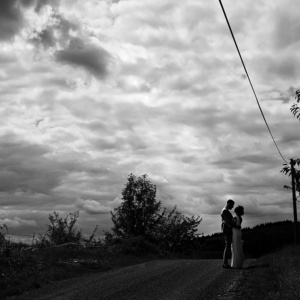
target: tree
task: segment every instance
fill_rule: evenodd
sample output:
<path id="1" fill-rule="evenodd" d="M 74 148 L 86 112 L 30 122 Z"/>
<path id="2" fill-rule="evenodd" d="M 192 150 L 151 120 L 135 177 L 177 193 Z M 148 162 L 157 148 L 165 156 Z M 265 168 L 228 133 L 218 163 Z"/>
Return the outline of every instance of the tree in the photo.
<path id="1" fill-rule="evenodd" d="M 157 231 L 158 235 L 158 239 L 160 243 L 164 245 L 164 248 L 181 252 L 185 252 L 197 236 L 196 234 L 198 225 L 201 223 L 202 219 L 198 216 L 186 217 L 181 213 L 175 210 L 178 208 L 175 206 L 173 210 L 169 213 L 165 215 L 165 210 Z"/>
<path id="2" fill-rule="evenodd" d="M 297 164 L 298 168 L 300 164 L 300 159 L 291 159 L 290 164 L 284 164 L 284 166 L 282 170 L 280 171 L 286 175 L 291 176 L 292 174 L 292 170 L 291 166 L 295 167 Z M 295 189 L 299 194 L 300 197 L 300 171 L 294 168 L 293 167 L 294 172 L 295 184 Z M 290 186 L 284 185 L 284 188 L 287 189 L 292 190 L 292 187 Z"/>
<path id="3" fill-rule="evenodd" d="M 300 90 L 296 90 L 295 95 L 296 103 L 295 103 L 291 106 L 290 110 L 295 117 L 300 121 L 300 109 L 297 103 L 300 102 Z"/>
<path id="4" fill-rule="evenodd" d="M 169 250 L 181 251 L 189 244 L 194 241 L 197 236 L 197 228 L 202 220 L 200 217 L 187 217 L 176 210 L 176 205 L 171 212 L 167 213 L 166 208 L 162 209 L 161 202 L 156 200 L 156 186 L 151 183 L 145 174 L 137 178 L 134 174 L 130 174 L 126 185 L 122 192 L 122 199 L 123 201 L 119 207 L 114 209 L 114 213 L 111 211 L 112 219 L 114 226 L 112 229 L 116 237 L 120 239 L 131 237 L 143 237 L 149 241 L 158 244 L 163 248 Z M 113 241 L 113 235 L 106 233 L 107 240 Z"/>
<path id="5" fill-rule="evenodd" d="M 119 207 L 114 209 L 115 213 L 111 212 L 112 220 L 114 224 L 113 231 L 118 237 L 133 236 L 143 236 L 149 238 L 153 235 L 153 231 L 160 220 L 161 216 L 159 213 L 161 209 L 161 202 L 156 200 L 156 186 L 149 181 L 146 174 L 138 177 L 132 174 L 130 174 L 126 185 L 122 192 L 122 199 L 123 201 Z"/>
<path id="6" fill-rule="evenodd" d="M 299 195 L 300 197 L 300 171 L 294 168 L 297 164 L 298 167 L 300 164 L 300 160 L 299 158 L 297 159 L 291 159 L 290 164 L 287 164 L 287 163 L 282 166 L 284 166 L 281 172 L 289 176 L 291 176 L 292 169 L 292 165 L 293 167 L 295 182 L 295 188 Z M 295 93 L 295 98 L 297 103 L 296 103 L 293 104 L 290 109 L 291 113 L 300 121 L 300 107 L 296 104 L 300 102 L 300 90 L 296 90 Z M 290 189 L 291 191 L 292 187 L 290 186 L 284 185 L 285 190 L 286 189 Z"/>
<path id="7" fill-rule="evenodd" d="M 296 169 L 295 168 L 296 164 L 298 167 L 300 164 L 300 159 L 290 159 L 290 164 L 286 163 L 281 171 L 282 172 L 287 175 L 291 176 L 291 186 L 286 186 L 285 184 L 284 188 L 293 190 L 292 191 L 293 203 L 294 225 L 294 239 L 295 245 L 297 242 L 297 233 L 298 229 L 297 223 L 298 225 L 297 216 L 297 199 L 296 192 L 298 191 L 299 195 L 298 198 L 300 195 L 300 171 Z M 299 103 L 300 101 L 300 90 L 295 91 L 295 98 L 297 102 L 292 105 L 290 109 L 293 115 L 299 120 L 300 120 L 300 109 L 297 103 Z"/>

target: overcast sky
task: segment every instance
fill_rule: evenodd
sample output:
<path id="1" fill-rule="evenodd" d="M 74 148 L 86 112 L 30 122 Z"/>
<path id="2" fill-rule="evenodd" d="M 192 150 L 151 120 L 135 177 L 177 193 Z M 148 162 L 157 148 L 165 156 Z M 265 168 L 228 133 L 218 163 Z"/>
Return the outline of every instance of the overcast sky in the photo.
<path id="1" fill-rule="evenodd" d="M 175 204 L 182 213 L 201 216 L 203 220 L 198 232 L 208 234 L 220 231 L 220 211 L 230 197 L 245 208 L 244 226 L 253 226 L 260 223 L 293 218 L 291 193 L 282 188 L 291 180 L 280 172 L 283 163 L 267 130 L 240 61 L 218 0 L 84 0 L 0 0 L 0 164 L 0 219 L 8 225 L 11 234 L 26 236 L 45 231 L 49 213 L 56 211 L 62 215 L 75 211 L 80 211 L 78 226 L 89 234 L 98 223 L 99 233 L 112 227 L 110 211 L 119 205 L 122 190 L 130 173 L 137 175 L 148 174 L 150 180 L 157 185 L 157 199 L 162 201 L 162 206 L 171 209 Z M 240 1 L 222 0 L 264 113 L 280 149 L 286 159 L 299 157 L 300 139 L 300 124 L 290 113 L 289 108 L 294 102 L 294 91 L 299 88 L 300 58 L 300 2 L 296 0 L 244 0 Z"/>

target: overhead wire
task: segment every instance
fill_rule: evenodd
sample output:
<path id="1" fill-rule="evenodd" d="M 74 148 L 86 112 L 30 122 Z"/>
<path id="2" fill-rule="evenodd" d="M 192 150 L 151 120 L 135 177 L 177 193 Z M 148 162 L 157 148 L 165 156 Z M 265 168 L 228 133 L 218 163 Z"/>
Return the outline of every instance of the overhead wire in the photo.
<path id="1" fill-rule="evenodd" d="M 232 37 L 234 42 L 240 58 L 246 74 L 251 87 L 256 100 L 258 106 L 265 123 L 267 128 L 274 143 L 276 147 L 279 154 L 285 163 L 287 163 L 287 162 L 283 156 L 276 142 L 269 126 L 266 119 L 262 109 L 255 91 L 249 76 L 248 72 L 244 63 L 243 59 L 236 41 L 232 30 L 228 19 L 224 8 L 221 0 L 219 0 L 219 2 L 221 6 L 223 12 L 230 31 Z"/>

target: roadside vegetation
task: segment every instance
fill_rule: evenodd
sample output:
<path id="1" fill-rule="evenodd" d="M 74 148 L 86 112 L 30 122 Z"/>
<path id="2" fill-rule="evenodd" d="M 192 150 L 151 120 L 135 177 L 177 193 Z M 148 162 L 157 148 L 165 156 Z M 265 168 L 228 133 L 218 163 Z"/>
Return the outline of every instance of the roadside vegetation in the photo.
<path id="1" fill-rule="evenodd" d="M 218 233 L 210 236 L 197 235 L 199 225 L 202 219 L 198 216 L 187 217 L 178 211 L 176 205 L 170 212 L 161 206 L 161 202 L 156 200 L 156 187 L 148 179 L 146 175 L 137 177 L 130 173 L 127 182 L 122 192 L 122 204 L 111 212 L 113 227 L 111 232 L 105 232 L 101 239 L 97 235 L 97 226 L 91 233 L 89 237 L 85 237 L 80 229 L 75 226 L 79 216 L 79 212 L 72 212 L 63 218 L 56 211 L 49 215 L 49 223 L 44 233 L 33 237 L 31 245 L 11 242 L 7 236 L 9 228 L 4 225 L 0 225 L 0 299 L 19 294 L 31 289 L 38 288 L 45 284 L 55 281 L 84 275 L 95 272 L 101 272 L 116 268 L 149 261 L 155 259 L 221 259 L 224 247 L 224 240 L 222 234 Z M 251 229 L 246 227 L 243 231 L 244 249 L 247 257 L 256 258 L 273 251 L 284 245 L 290 245 L 293 241 L 293 224 L 290 220 L 282 222 L 262 224 Z"/>
<path id="2" fill-rule="evenodd" d="M 249 268 L 243 270 L 238 283 L 219 300 L 240 299 L 254 300 L 258 299 L 271 300 L 282 300 L 280 299 L 291 300 L 300 299 L 300 288 L 299 284 L 300 272 L 300 246 L 291 245 L 289 246 L 285 246 L 270 254 L 264 255 L 253 261 Z"/>
<path id="3" fill-rule="evenodd" d="M 0 228 L 0 298 L 20 294 L 29 289 L 38 288 L 44 284 L 93 272 L 107 271 L 111 269 L 148 261 L 154 259 L 188 257 L 191 252 L 200 250 L 196 232 L 201 221 L 201 217 L 188 217 L 179 212 L 175 206 L 171 211 L 161 207 L 161 202 L 156 200 L 156 186 L 149 181 L 146 175 L 137 177 L 130 173 L 127 182 L 122 192 L 123 197 L 121 205 L 112 212 L 113 227 L 111 232 L 105 232 L 102 238 L 97 237 L 97 226 L 89 237 L 85 237 L 80 229 L 75 226 L 80 212 L 71 212 L 65 217 L 60 216 L 56 211 L 49 215 L 49 223 L 45 233 L 34 237 L 31 245 L 11 242 L 6 236 L 9 229 L 4 224 Z"/>

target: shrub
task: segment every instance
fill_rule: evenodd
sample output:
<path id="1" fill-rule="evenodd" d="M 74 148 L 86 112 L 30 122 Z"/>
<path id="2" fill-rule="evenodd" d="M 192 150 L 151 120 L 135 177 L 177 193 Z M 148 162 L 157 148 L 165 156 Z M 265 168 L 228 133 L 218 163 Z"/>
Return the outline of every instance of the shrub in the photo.
<path id="1" fill-rule="evenodd" d="M 99 245 L 103 242 L 99 239 L 95 239 L 95 234 L 98 228 L 97 225 L 89 238 L 85 238 L 82 233 L 82 230 L 78 230 L 75 226 L 79 215 L 79 211 L 70 213 L 64 218 L 60 217 L 57 212 L 53 212 L 53 215 L 49 215 L 50 224 L 45 234 L 40 234 L 35 241 L 36 247 L 43 248 L 56 245 L 60 245 L 69 243 L 74 244 L 85 246 L 92 246 Z"/>
<path id="2" fill-rule="evenodd" d="M 6 242 L 4 230 L 6 229 L 7 232 L 7 227 L 4 223 L 4 225 L 0 225 L 0 252 L 2 253 L 5 242 Z"/>
<path id="3" fill-rule="evenodd" d="M 0 255 L 8 257 L 10 255 L 11 249 L 11 245 L 10 241 L 6 239 L 6 233 L 8 233 L 8 227 L 4 224 L 2 225 L 0 225 Z"/>

